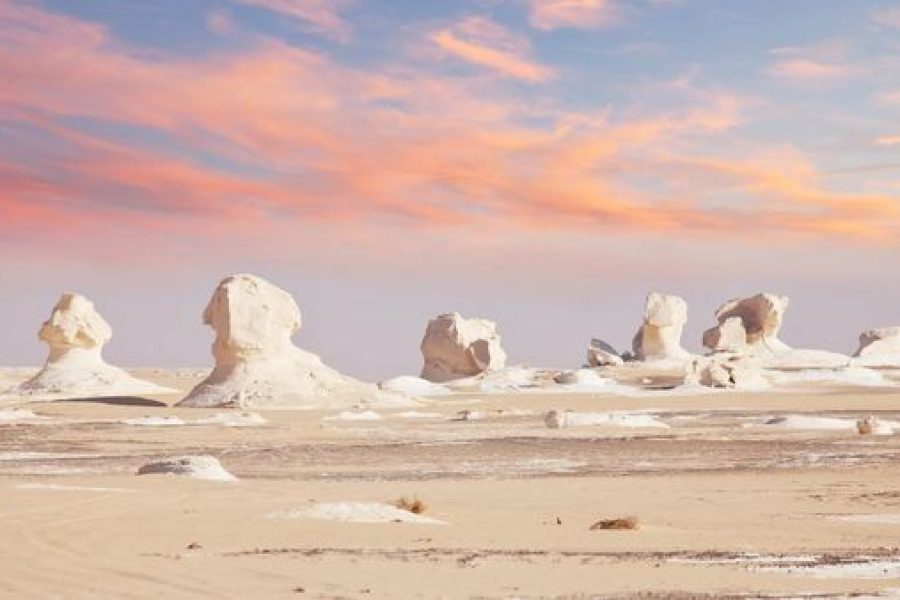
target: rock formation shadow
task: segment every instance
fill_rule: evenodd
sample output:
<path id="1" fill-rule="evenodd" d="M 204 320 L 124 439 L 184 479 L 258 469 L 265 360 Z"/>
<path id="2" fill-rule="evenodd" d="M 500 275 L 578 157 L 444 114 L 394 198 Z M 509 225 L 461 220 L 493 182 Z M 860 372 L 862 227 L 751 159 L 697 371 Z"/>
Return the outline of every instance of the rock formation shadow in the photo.
<path id="1" fill-rule="evenodd" d="M 157 407 L 168 407 L 168 404 L 162 401 L 146 398 L 134 396 L 114 396 L 110 397 L 67 398 L 52 401 L 55 402 L 69 402 L 98 403 L 119 406 L 134 406 Z"/>

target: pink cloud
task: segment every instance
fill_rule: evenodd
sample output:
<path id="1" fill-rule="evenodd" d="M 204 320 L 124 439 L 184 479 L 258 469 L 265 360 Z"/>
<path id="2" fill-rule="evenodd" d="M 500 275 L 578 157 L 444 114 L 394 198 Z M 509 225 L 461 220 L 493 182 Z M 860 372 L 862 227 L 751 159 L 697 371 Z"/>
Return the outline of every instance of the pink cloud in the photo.
<path id="1" fill-rule="evenodd" d="M 595 114 L 519 102 L 494 79 L 444 77 L 398 65 L 362 70 L 348 68 L 326 56 L 270 40 L 257 40 L 247 49 L 197 57 L 160 56 L 121 43 L 100 26 L 8 2 L 0 8 L 0 106 L 0 121 L 25 124 L 37 131 L 29 145 L 39 144 L 43 155 L 24 169 L 25 150 L 0 154 L 0 230 L 19 231 L 87 230 L 112 224 L 152 232 L 178 231 L 198 237 L 222 231 L 263 232 L 303 223 L 341 223 L 350 232 L 383 224 L 413 224 L 418 228 L 476 227 L 494 230 L 698 231 L 754 236 L 746 222 L 761 222 L 768 234 L 848 236 L 889 241 L 899 230 L 896 199 L 875 194 L 839 194 L 826 189 L 814 167 L 803 156 L 772 153 L 772 160 L 725 159 L 707 150 L 732 132 L 741 109 L 740 97 L 673 86 L 668 95 L 683 95 L 686 107 L 613 119 L 608 111 Z M 69 116 L 149 130 L 170 140 L 180 150 L 152 148 L 72 126 Z M 698 187 L 697 181 L 725 185 L 741 202 L 724 205 Z M 482 35 L 493 31 L 491 24 L 477 21 L 462 30 Z M 633 183 L 653 173 L 654 191 Z M 522 43 L 513 38 L 500 44 L 508 51 Z M 48 49 L 46 39 L 59 41 Z"/>
<path id="2" fill-rule="evenodd" d="M 560 28 L 591 28 L 610 25 L 618 21 L 618 12 L 611 0 L 529 0 L 529 20 L 532 26 L 539 29 L 548 30 Z"/>
<path id="3" fill-rule="evenodd" d="M 767 74 L 772 77 L 788 81 L 799 82 L 833 82 L 848 79 L 854 75 L 854 70 L 846 64 L 833 63 L 804 58 L 792 58 L 776 62 L 767 69 Z"/>
<path id="4" fill-rule="evenodd" d="M 473 64 L 493 70 L 507 76 L 537 84 L 548 79 L 554 74 L 551 69 L 541 65 L 530 58 L 530 46 L 527 39 L 511 32 L 502 26 L 484 17 L 469 17 L 449 27 L 431 33 L 431 39 L 444 53 Z"/>

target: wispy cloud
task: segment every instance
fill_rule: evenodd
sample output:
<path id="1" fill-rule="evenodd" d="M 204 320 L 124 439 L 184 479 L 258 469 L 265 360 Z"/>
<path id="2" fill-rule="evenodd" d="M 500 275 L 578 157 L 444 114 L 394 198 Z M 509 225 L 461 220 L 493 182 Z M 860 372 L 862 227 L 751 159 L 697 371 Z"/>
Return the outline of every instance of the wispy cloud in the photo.
<path id="1" fill-rule="evenodd" d="M 880 136 L 874 140 L 874 144 L 880 146 L 893 146 L 900 145 L 900 134 L 894 135 Z"/>
<path id="2" fill-rule="evenodd" d="M 592 28 L 610 25 L 616 23 L 619 17 L 619 12 L 612 0 L 529 0 L 529 21 L 533 27 L 544 30 L 551 30 L 561 28 Z"/>
<path id="3" fill-rule="evenodd" d="M 553 74 L 551 69 L 536 62 L 531 57 L 530 43 L 524 36 L 515 34 L 499 24 L 487 18 L 472 16 L 464 19 L 446 28 L 431 33 L 431 40 L 445 53 L 467 62 L 496 71 L 504 75 L 534 83 L 538 83 L 549 79 Z"/>
<path id="4" fill-rule="evenodd" d="M 832 63 L 804 58 L 792 58 L 775 62 L 766 71 L 769 76 L 788 81 L 797 82 L 834 82 L 844 80 L 853 76 L 854 72 L 848 65 Z"/>
<path id="5" fill-rule="evenodd" d="M 876 24 L 883 27 L 896 29 L 900 29 L 900 7 L 890 7 L 874 11 L 871 15 L 872 21 Z"/>
<path id="6" fill-rule="evenodd" d="M 305 29 L 343 43 L 349 42 L 352 35 L 352 26 L 341 15 L 341 11 L 348 6 L 348 0 L 234 0 L 240 4 L 254 6 L 275 12 L 296 21 Z"/>
<path id="7" fill-rule="evenodd" d="M 450 76 L 397 64 L 353 68 L 331 57 L 266 38 L 253 37 L 245 47 L 198 56 L 165 55 L 129 45 L 96 24 L 16 3 L 0 3 L 0 128 L 0 231 L 6 233 L 123 224 L 137 231 L 180 232 L 199 237 L 220 229 L 265 231 L 285 223 L 343 223 L 349 232 L 365 223 L 413 223 L 418 228 L 466 225 L 505 230 L 699 231 L 739 235 L 764 228 L 767 234 L 845 236 L 889 241 L 900 232 L 897 199 L 875 193 L 854 194 L 829 190 L 814 165 L 799 152 L 779 153 L 761 145 L 758 158 L 723 157 L 718 148 L 732 138 L 742 106 L 740 97 L 682 80 L 669 85 L 661 96 L 672 103 L 624 112 L 572 110 L 555 103 L 529 103 L 510 93 L 505 78 Z M 503 38 L 501 54 L 515 56 L 528 46 L 491 22 L 477 19 L 446 31 L 474 35 L 476 40 Z M 530 81 L 528 73 L 501 63 L 511 76 Z M 47 51 L 46 39 L 54 39 L 63 51 Z M 499 66 L 471 61 L 497 72 Z"/>

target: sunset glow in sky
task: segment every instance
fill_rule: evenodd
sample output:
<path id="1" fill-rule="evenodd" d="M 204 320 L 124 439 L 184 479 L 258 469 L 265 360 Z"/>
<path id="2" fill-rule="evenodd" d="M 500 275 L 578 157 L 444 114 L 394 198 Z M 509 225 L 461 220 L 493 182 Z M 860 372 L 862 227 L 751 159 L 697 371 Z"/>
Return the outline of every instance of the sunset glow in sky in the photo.
<path id="1" fill-rule="evenodd" d="M 296 342 L 350 373 L 374 378 L 418 369 L 418 341 L 429 316 L 452 310 L 498 320 L 512 361 L 577 367 L 590 336 L 603 337 L 625 349 L 649 289 L 684 295 L 692 308 L 684 345 L 699 351 L 698 336 L 721 300 L 765 290 L 792 296 L 784 337 L 789 343 L 851 351 L 861 328 L 900 324 L 900 3 L 889 0 L 752 0 L 472 0 L 468 1 L 310 0 L 0 0 L 0 364 L 33 364 L 43 357 L 34 334 L 60 292 L 69 289 L 91 295 L 116 332 L 109 356 L 126 364 L 207 364 L 210 337 L 198 317 L 216 281 L 236 271 L 256 271 L 295 294 L 307 320 Z"/>

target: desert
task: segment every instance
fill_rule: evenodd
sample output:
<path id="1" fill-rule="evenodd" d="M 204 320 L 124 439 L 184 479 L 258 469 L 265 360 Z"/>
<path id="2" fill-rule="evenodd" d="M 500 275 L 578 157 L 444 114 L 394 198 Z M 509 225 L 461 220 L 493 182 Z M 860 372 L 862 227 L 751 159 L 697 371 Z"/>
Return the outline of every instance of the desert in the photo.
<path id="1" fill-rule="evenodd" d="M 507 365 L 495 324 L 471 330 L 462 344 L 443 324 L 439 335 L 430 323 L 421 344 L 426 372 L 438 351 L 447 366 L 457 359 L 463 370 L 437 384 L 409 375 L 368 386 L 325 371 L 326 381 L 355 390 L 350 396 L 298 392 L 295 384 L 266 385 L 263 401 L 185 403 L 209 380 L 207 369 L 137 369 L 70 397 L 34 398 L 30 386 L 13 385 L 4 392 L 0 417 L 0 476 L 3 504 L 3 592 L 10 597 L 309 597 L 460 598 L 625 597 L 890 597 L 900 588 L 899 507 L 896 489 L 900 482 L 900 369 L 853 366 L 778 367 L 772 358 L 792 353 L 784 343 L 691 356 L 679 343 L 687 309 L 683 302 L 653 293 L 634 346 L 661 348 L 640 357 L 628 354 L 603 366 L 566 370 Z M 225 278 L 278 299 L 263 302 L 223 301 L 221 285 L 209 305 L 231 306 L 229 325 L 206 310 L 204 321 L 214 323 L 216 370 L 240 353 L 250 365 L 301 352 L 288 343 L 299 326 L 299 310 L 291 297 L 257 276 Z M 742 386 L 727 377 L 697 377 L 698 363 L 729 365 L 733 355 L 764 386 Z M 68 320 L 69 339 L 85 340 L 101 318 L 84 304 L 86 319 Z M 466 354 L 481 336 L 499 362 L 484 360 L 475 375 Z M 32 370 L 2 369 L 3 382 L 34 381 Z M 70 366 L 69 379 L 95 371 L 97 358 Z M 301 362 L 282 373 L 327 368 L 301 354 Z M 675 307 L 675 319 L 657 316 L 665 303 Z M 132 381 L 145 381 L 144 393 L 134 393 Z M 755 324 L 758 312 L 741 317 Z M 60 323 L 58 306 L 49 322 Z"/>

